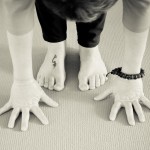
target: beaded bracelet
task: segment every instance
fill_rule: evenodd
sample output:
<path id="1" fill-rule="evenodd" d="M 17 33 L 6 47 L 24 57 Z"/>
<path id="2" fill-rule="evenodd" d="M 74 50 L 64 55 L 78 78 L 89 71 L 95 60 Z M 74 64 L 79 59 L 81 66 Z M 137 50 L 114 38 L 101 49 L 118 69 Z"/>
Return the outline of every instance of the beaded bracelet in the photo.
<path id="1" fill-rule="evenodd" d="M 117 75 L 122 78 L 130 80 L 134 80 L 139 78 L 143 78 L 145 75 L 145 73 L 143 69 L 141 67 L 140 73 L 138 74 L 126 74 L 122 72 L 121 73 L 122 67 L 118 67 L 120 68 L 116 68 L 114 69 L 105 76 L 107 77 L 111 72 L 111 74 L 116 75 Z"/>

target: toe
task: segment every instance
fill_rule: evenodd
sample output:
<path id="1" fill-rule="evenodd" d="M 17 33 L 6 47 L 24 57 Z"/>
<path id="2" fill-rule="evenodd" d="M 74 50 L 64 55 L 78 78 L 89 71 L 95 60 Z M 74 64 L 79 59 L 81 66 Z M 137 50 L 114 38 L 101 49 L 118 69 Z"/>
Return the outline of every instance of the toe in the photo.
<path id="1" fill-rule="evenodd" d="M 56 83 L 58 84 L 55 84 L 54 88 L 56 91 L 60 91 L 64 89 L 64 85 L 62 84 Z"/>
<path id="2" fill-rule="evenodd" d="M 95 76 L 95 81 L 96 83 L 95 84 L 97 88 L 100 87 L 100 78 L 98 74 Z"/>
<path id="3" fill-rule="evenodd" d="M 105 76 L 101 74 L 100 75 L 100 83 L 102 86 L 105 82 Z"/>
<path id="4" fill-rule="evenodd" d="M 95 88 L 95 76 L 94 75 L 90 77 L 89 80 L 89 84 L 90 90 L 96 89 Z"/>
<path id="5" fill-rule="evenodd" d="M 81 84 L 80 83 L 79 88 L 81 91 L 85 91 L 89 90 L 89 88 L 88 84 Z"/>
<path id="6" fill-rule="evenodd" d="M 60 78 L 61 79 L 56 79 L 56 85 L 55 83 L 54 88 L 56 91 L 60 91 L 64 89 L 64 84 L 65 80 Z"/>
<path id="7" fill-rule="evenodd" d="M 44 82 L 44 87 L 47 88 L 49 87 L 49 80 L 46 76 Z"/>
<path id="8" fill-rule="evenodd" d="M 41 76 L 38 72 L 37 78 L 36 79 L 38 83 Z"/>
<path id="9" fill-rule="evenodd" d="M 108 79 L 107 74 L 104 74 L 105 79 L 105 83 Z"/>
<path id="10" fill-rule="evenodd" d="M 40 86 L 44 86 L 44 77 L 41 76 L 38 83 L 39 83 Z"/>
<path id="11" fill-rule="evenodd" d="M 79 78 L 79 88 L 81 91 L 85 91 L 89 90 L 89 86 L 87 82 L 88 82 L 87 78 L 86 77 L 84 78 Z"/>
<path id="12" fill-rule="evenodd" d="M 49 80 L 49 87 L 47 87 L 51 90 L 55 89 L 54 88 L 54 81 L 55 83 L 54 77 L 51 77 Z"/>

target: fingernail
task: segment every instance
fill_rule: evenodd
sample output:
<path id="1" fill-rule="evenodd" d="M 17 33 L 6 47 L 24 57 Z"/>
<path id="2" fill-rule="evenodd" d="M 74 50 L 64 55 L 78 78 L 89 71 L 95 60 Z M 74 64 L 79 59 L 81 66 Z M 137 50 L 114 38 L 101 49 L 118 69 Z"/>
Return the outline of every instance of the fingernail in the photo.
<path id="1" fill-rule="evenodd" d="M 94 97 L 94 100 L 98 100 L 97 97 Z"/>
<path id="2" fill-rule="evenodd" d="M 23 127 L 22 126 L 21 131 L 27 131 L 27 128 Z"/>
<path id="3" fill-rule="evenodd" d="M 58 107 L 59 104 L 56 102 L 54 103 L 54 107 Z"/>
<path id="4" fill-rule="evenodd" d="M 44 125 L 48 125 L 49 123 L 48 119 L 47 121 L 46 119 L 43 123 Z"/>
<path id="5" fill-rule="evenodd" d="M 115 119 L 115 118 L 111 116 L 109 117 L 110 121 L 114 121 Z"/>
<path id="6" fill-rule="evenodd" d="M 12 129 L 14 126 L 9 124 L 8 127 L 8 128 Z"/>
<path id="7" fill-rule="evenodd" d="M 136 125 L 135 124 L 135 122 L 130 122 L 129 124 L 132 126 Z"/>
<path id="8" fill-rule="evenodd" d="M 145 118 L 143 118 L 139 121 L 141 122 L 145 122 Z"/>

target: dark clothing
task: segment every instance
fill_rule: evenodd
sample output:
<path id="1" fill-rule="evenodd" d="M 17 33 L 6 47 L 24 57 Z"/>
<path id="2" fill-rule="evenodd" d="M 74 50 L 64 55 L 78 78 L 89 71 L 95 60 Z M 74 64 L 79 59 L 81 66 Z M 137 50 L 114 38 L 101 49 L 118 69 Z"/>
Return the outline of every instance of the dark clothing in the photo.
<path id="1" fill-rule="evenodd" d="M 41 1 L 43 0 L 36 0 L 36 8 L 39 21 L 41 25 L 44 40 L 50 42 L 58 42 L 66 40 L 67 36 L 66 32 L 67 30 L 67 24 L 65 19 L 63 19 L 54 13 Z M 101 14 L 95 21 L 86 23 L 80 22 L 76 22 L 78 39 L 78 42 L 81 46 L 86 47 L 94 47 L 99 44 L 100 39 L 100 35 L 103 29 L 105 21 L 106 15 L 105 13 L 103 14 Z"/>

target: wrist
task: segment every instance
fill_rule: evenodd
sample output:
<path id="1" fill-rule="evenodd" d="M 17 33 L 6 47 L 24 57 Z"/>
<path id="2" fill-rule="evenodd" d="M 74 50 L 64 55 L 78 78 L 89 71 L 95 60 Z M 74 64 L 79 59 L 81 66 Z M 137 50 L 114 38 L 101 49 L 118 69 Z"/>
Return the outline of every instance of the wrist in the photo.
<path id="1" fill-rule="evenodd" d="M 122 68 L 122 72 L 126 73 L 127 74 L 136 74 L 140 73 L 141 65 L 141 63 L 137 62 L 133 62 L 127 61 L 129 62 L 123 63 Z"/>
<path id="2" fill-rule="evenodd" d="M 124 66 L 122 68 L 122 72 L 128 74 L 139 74 L 140 73 L 140 69 L 142 68 L 138 67 L 134 67 L 136 68 L 132 67 L 128 67 Z"/>
<path id="3" fill-rule="evenodd" d="M 14 78 L 14 83 L 21 84 L 26 84 L 34 82 L 36 80 L 34 78 L 30 78 L 22 79 Z"/>
<path id="4" fill-rule="evenodd" d="M 23 81 L 33 80 L 34 79 L 33 74 L 32 68 L 31 67 L 29 68 L 26 69 L 26 68 L 21 69 L 21 68 L 14 69 L 13 74 L 14 78 L 13 76 L 14 80 Z"/>
<path id="5" fill-rule="evenodd" d="M 119 67 L 114 69 L 105 76 L 107 77 L 109 73 L 110 75 L 110 73 L 114 75 L 116 75 L 124 79 L 133 80 L 140 79 L 138 78 L 143 78 L 145 74 L 143 69 L 141 68 L 139 73 L 135 74 L 129 74 L 125 73 L 122 71 L 122 67 Z"/>

